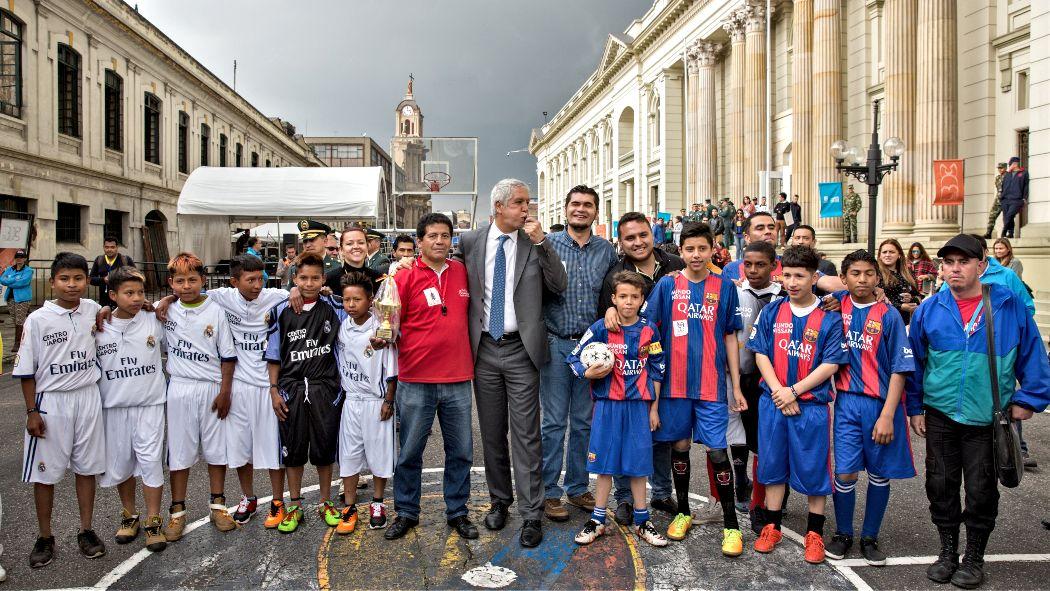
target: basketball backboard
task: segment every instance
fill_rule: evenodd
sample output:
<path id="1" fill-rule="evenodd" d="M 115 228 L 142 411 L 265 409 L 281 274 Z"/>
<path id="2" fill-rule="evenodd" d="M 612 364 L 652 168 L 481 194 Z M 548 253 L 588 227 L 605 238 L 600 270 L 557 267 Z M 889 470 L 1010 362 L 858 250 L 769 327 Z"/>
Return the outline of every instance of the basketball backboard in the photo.
<path id="1" fill-rule="evenodd" d="M 391 140 L 390 153 L 396 169 L 393 175 L 393 193 L 401 194 L 475 195 L 477 191 L 477 163 L 478 141 L 477 137 L 436 137 L 430 138 L 396 137 Z"/>

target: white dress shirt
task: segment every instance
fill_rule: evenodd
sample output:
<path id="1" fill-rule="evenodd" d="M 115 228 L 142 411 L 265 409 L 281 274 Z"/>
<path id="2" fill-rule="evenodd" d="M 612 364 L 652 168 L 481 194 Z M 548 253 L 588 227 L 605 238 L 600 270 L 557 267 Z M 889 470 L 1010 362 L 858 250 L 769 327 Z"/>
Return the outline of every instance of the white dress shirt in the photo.
<path id="1" fill-rule="evenodd" d="M 517 243 L 517 233 L 503 234 L 495 223 L 491 223 L 487 238 L 485 267 L 484 316 L 484 325 L 486 332 L 489 326 L 489 319 L 495 263 L 500 236 L 505 235 L 509 238 L 504 241 L 503 248 L 506 260 L 506 273 L 504 307 L 504 333 L 516 332 L 518 328 L 513 297 L 513 285 L 515 274 Z"/>

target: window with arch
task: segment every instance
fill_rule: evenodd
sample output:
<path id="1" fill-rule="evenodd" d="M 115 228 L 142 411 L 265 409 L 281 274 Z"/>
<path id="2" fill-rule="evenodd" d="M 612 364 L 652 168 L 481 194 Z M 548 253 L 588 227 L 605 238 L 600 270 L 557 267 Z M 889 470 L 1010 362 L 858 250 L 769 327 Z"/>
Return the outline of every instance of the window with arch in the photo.
<path id="1" fill-rule="evenodd" d="M 243 145 L 238 141 L 235 146 L 235 167 L 243 167 Z"/>
<path id="2" fill-rule="evenodd" d="M 210 163 L 210 127 L 202 122 L 200 130 L 200 166 L 208 166 Z"/>
<path id="3" fill-rule="evenodd" d="M 81 117 L 80 109 L 81 91 L 81 55 L 71 47 L 64 44 L 58 44 L 57 53 L 58 60 L 57 73 L 57 107 L 58 133 L 77 138 L 81 137 L 80 121 Z"/>
<path id="4" fill-rule="evenodd" d="M 250 159 L 251 167 L 258 167 L 259 165 L 259 157 L 258 153 L 253 151 L 251 154 Z"/>
<path id="5" fill-rule="evenodd" d="M 115 151 L 122 151 L 123 145 L 123 80 L 115 71 L 108 69 L 105 71 L 104 92 L 104 140 L 106 148 Z"/>
<path id="6" fill-rule="evenodd" d="M 7 11 L 0 9 L 0 113 L 15 117 L 21 117 L 22 101 L 22 49 L 23 27 L 22 22 Z"/>
<path id="7" fill-rule="evenodd" d="M 228 137 L 224 134 L 220 134 L 219 139 L 219 167 L 226 167 L 228 164 Z"/>
<path id="8" fill-rule="evenodd" d="M 178 112 L 178 171 L 181 173 L 188 173 L 189 139 L 189 115 L 183 111 Z"/>
<path id="9" fill-rule="evenodd" d="M 156 165 L 160 165 L 160 148 L 161 132 L 160 127 L 161 115 L 161 102 L 159 98 L 152 93 L 146 92 L 144 96 L 144 160 Z"/>

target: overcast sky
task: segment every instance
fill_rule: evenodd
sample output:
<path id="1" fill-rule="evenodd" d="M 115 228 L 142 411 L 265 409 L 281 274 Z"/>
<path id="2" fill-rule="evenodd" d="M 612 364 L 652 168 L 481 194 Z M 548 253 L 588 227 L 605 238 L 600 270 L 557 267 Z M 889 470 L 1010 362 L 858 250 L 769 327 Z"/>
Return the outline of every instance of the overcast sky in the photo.
<path id="1" fill-rule="evenodd" d="M 512 175 L 535 186 L 535 160 L 527 151 L 505 156 L 508 151 L 526 147 L 530 130 L 543 124 L 543 110 L 553 116 L 598 64 L 608 33 L 620 33 L 651 6 L 651 0 L 306 0 L 289 3 L 269 0 L 127 0 L 138 5 L 140 13 L 223 80 L 232 86 L 233 60 L 237 59 L 237 91 L 264 113 L 291 121 L 303 135 L 369 135 L 387 150 L 394 130 L 394 108 L 403 96 L 409 72 L 415 75 L 414 95 L 424 115 L 425 136 L 479 136 L 479 215 L 487 210 L 488 193 L 496 180 Z M 466 204 L 438 200 L 435 208 L 446 209 Z"/>

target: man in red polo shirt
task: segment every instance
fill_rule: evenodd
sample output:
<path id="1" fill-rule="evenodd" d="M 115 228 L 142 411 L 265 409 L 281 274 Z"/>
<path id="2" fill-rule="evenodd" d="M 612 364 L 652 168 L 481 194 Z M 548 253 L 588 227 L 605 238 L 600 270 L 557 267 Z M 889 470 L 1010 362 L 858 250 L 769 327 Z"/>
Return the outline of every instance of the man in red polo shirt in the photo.
<path id="1" fill-rule="evenodd" d="M 399 367 L 397 405 L 400 418 L 400 449 L 394 477 L 396 519 L 384 536 L 388 541 L 402 537 L 419 524 L 422 459 L 436 414 L 440 424 L 445 453 L 444 490 L 447 523 L 466 539 L 477 539 L 478 531 L 468 518 L 467 502 L 470 492 L 470 471 L 473 459 L 471 382 L 474 370 L 468 331 L 468 313 L 469 295 L 466 269 L 462 263 L 447 258 L 452 243 L 453 225 L 447 215 L 432 213 L 423 217 L 416 228 L 421 255 L 408 268 L 397 273 L 395 279 L 402 305 L 398 358 Z"/>

